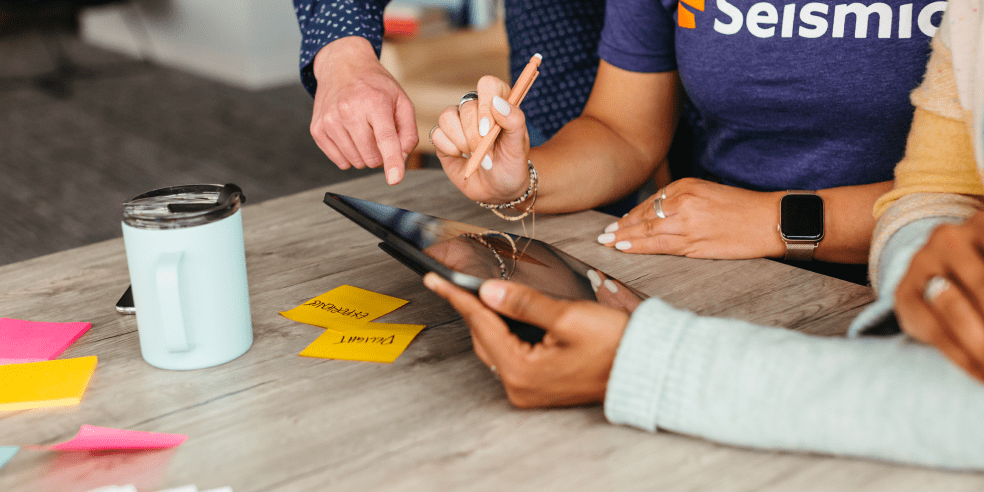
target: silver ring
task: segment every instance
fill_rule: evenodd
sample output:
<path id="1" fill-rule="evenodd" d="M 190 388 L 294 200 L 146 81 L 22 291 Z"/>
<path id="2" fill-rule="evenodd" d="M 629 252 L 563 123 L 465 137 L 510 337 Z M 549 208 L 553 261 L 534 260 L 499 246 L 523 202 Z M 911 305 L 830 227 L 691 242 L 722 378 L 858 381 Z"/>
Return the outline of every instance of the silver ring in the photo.
<path id="1" fill-rule="evenodd" d="M 439 129 L 439 125 L 434 125 L 436 126 L 432 127 L 428 134 L 428 139 L 431 145 L 436 147 L 436 146 L 432 138 L 433 133 L 438 127 Z"/>
<path id="2" fill-rule="evenodd" d="M 951 287 L 951 282 L 946 278 L 942 276 L 933 276 L 926 284 L 923 295 L 924 300 L 928 303 L 931 304 L 935 303 L 936 299 L 945 291 Z"/>
<path id="3" fill-rule="evenodd" d="M 662 219 L 666 218 L 662 205 L 662 200 L 665 199 L 665 192 L 661 194 L 661 196 L 656 198 L 653 203 L 653 208 L 655 213 L 658 218 Z"/>
<path id="4" fill-rule="evenodd" d="M 461 98 L 459 102 L 458 106 L 459 110 L 463 104 L 469 101 L 477 100 L 479 98 L 477 91 L 471 91 L 464 94 Z"/>
<path id="5" fill-rule="evenodd" d="M 495 378 L 495 379 L 499 380 L 501 379 L 497 368 L 495 365 L 491 365 L 489 368 L 492 374 Z"/>
<path id="6" fill-rule="evenodd" d="M 667 199 L 667 196 L 665 192 L 665 188 L 666 187 L 662 188 L 660 194 L 661 194 L 660 198 L 664 200 Z"/>

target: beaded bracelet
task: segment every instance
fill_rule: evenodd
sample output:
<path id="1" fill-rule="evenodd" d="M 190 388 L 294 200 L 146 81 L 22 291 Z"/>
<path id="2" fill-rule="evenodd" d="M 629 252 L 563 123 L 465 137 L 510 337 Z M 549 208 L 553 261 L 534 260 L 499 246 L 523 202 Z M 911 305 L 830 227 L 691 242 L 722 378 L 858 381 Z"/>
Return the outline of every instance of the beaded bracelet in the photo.
<path id="1" fill-rule="evenodd" d="M 538 186 L 538 176 L 531 160 L 528 160 L 529 175 L 530 181 L 528 188 L 524 194 L 518 198 L 507 203 L 499 204 L 493 204 L 477 201 L 477 204 L 491 211 L 501 218 L 510 221 L 515 221 L 520 220 L 532 213 L 536 201 Z M 499 210 L 516 206 L 528 199 L 532 194 L 532 200 L 530 204 L 523 213 L 517 216 L 508 216 L 500 212 Z"/>
<path id="2" fill-rule="evenodd" d="M 464 233 L 459 237 L 466 237 L 474 240 L 489 249 L 494 257 L 497 261 L 500 271 L 500 278 L 503 280 L 509 280 L 516 270 L 516 263 L 518 256 L 518 250 L 515 242 L 511 236 L 503 232 L 489 230 L 480 234 L 470 233 Z M 492 235 L 497 235 L 506 239 L 512 247 L 513 251 L 511 255 L 513 262 L 512 272 L 508 271 L 505 261 L 495 247 L 484 238 Z"/>

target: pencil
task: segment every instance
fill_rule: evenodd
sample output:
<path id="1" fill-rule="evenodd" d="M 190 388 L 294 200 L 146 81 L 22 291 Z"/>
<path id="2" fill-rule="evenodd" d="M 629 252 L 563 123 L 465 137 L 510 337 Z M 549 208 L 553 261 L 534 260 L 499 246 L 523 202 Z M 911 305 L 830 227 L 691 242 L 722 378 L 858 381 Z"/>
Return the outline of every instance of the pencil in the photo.
<path id="1" fill-rule="evenodd" d="M 532 57 L 512 88 L 508 96 L 508 102 L 514 106 L 518 106 L 526 96 L 533 82 L 538 76 L 538 68 L 542 60 L 542 56 L 538 53 Z M 488 134 L 482 139 L 466 164 L 465 173 L 465 178 L 470 177 L 476 170 L 485 156 L 491 148 L 502 129 L 493 120 Z"/>

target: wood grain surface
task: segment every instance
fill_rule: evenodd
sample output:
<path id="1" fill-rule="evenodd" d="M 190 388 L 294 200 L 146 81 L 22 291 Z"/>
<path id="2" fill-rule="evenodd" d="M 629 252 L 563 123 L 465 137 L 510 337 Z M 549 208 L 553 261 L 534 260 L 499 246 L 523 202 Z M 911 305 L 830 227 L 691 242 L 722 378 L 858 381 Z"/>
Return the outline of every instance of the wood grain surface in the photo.
<path id="1" fill-rule="evenodd" d="M 789 491 L 834 490 L 897 491 L 924 490 L 972 491 L 984 489 L 984 477 L 852 459 L 739 449 L 670 433 L 650 433 L 606 423 L 600 406 L 526 412 L 510 406 L 500 385 L 473 353 L 467 328 L 445 302 L 424 289 L 418 276 L 376 248 L 376 239 L 320 202 L 328 190 L 492 228 L 505 228 L 502 221 L 463 198 L 439 171 L 415 171 L 399 187 L 386 187 L 377 175 L 244 208 L 245 236 L 255 342 L 244 356 L 218 367 L 192 371 L 167 371 L 150 367 L 140 356 L 135 318 L 116 314 L 113 305 L 128 283 L 123 244 L 119 239 L 0 267 L 0 316 L 49 321 L 90 321 L 93 328 L 61 357 L 99 356 L 99 365 L 79 406 L 0 413 L 0 445 L 52 444 L 72 437 L 83 424 L 189 435 L 188 440 L 175 450 L 119 453 L 60 453 L 23 450 L 0 472 L 0 491 L 82 491 L 105 485 L 135 483 L 141 491 L 195 483 L 202 489 L 228 485 L 236 491 L 405 490 L 532 490 Z M 612 217 L 590 213 L 536 218 L 536 237 L 552 243 L 649 294 L 705 315 L 728 316 L 825 335 L 842 333 L 853 316 L 874 298 L 869 289 L 765 260 L 710 261 L 661 256 L 632 256 L 599 246 L 594 240 Z M 296 355 L 322 332 L 320 328 L 290 321 L 277 314 L 344 283 L 409 300 L 408 304 L 378 321 L 428 325 L 395 364 L 383 364 L 306 358 Z M 509 225 L 509 232 L 522 232 L 520 225 Z"/>

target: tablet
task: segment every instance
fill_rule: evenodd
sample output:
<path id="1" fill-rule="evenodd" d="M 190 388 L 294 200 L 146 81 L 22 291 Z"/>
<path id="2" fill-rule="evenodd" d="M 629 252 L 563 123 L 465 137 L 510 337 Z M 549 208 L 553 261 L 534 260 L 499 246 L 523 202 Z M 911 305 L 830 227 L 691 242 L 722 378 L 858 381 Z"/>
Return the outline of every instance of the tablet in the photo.
<path id="1" fill-rule="evenodd" d="M 556 298 L 597 301 L 629 310 L 633 309 L 645 296 L 608 275 L 547 243 L 521 236 L 493 231 L 480 227 L 329 192 L 323 197 L 326 204 L 382 240 L 380 248 L 420 275 L 433 271 L 462 288 L 476 293 L 484 280 L 496 278 L 523 283 Z"/>

